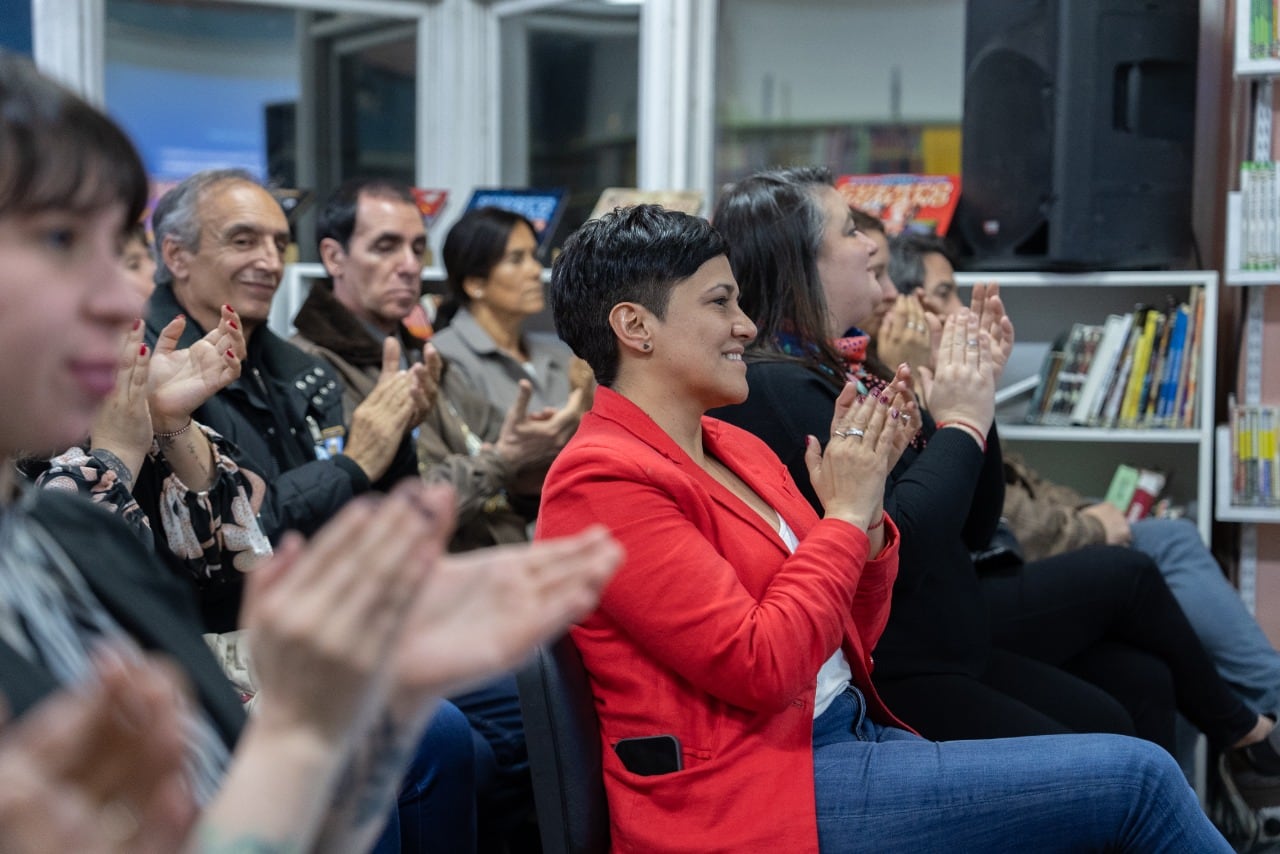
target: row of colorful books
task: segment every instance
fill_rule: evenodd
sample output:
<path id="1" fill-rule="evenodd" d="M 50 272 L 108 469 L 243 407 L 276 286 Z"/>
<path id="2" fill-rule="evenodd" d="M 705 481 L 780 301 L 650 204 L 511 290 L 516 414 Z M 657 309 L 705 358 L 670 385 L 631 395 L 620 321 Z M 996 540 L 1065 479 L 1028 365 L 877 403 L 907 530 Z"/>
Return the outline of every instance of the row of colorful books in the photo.
<path id="1" fill-rule="evenodd" d="M 1240 269 L 1252 271 L 1280 270 L 1280 174 L 1274 161 L 1248 161 L 1241 164 L 1241 182 Z"/>
<path id="2" fill-rule="evenodd" d="M 1277 434 L 1280 429 L 1280 406 L 1233 405 L 1230 411 L 1232 490 L 1232 504 L 1243 506 L 1280 506 L 1280 492 L 1276 488 L 1275 479 L 1280 463 L 1280 445 Z"/>
<path id="3" fill-rule="evenodd" d="M 1249 39 L 1249 58 L 1254 59 L 1280 57 L 1280 14 L 1280 3 L 1276 0 L 1249 0 L 1248 11 L 1250 16 Z"/>
<path id="4" fill-rule="evenodd" d="M 1142 306 L 1127 314 L 1112 314 L 1100 325 L 1076 323 L 1065 337 L 1064 343 L 1047 354 L 1025 419 L 1028 423 L 1052 426 L 1141 427 L 1192 428 L 1196 423 L 1198 403 L 1197 392 L 1204 307 L 1203 288 L 1194 287 L 1187 301 L 1176 305 L 1172 300 L 1165 310 Z"/>

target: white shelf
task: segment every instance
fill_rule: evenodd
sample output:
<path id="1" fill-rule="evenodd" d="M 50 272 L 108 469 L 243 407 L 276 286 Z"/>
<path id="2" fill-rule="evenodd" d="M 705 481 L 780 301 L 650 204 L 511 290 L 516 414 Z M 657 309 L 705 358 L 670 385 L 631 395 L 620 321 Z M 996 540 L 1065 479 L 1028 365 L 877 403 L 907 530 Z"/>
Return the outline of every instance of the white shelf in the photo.
<path id="1" fill-rule="evenodd" d="M 1108 314 L 1132 311 L 1136 303 L 1161 304 L 1166 295 L 1181 301 L 1193 286 L 1204 287 L 1204 331 L 1200 348 L 1199 407 L 1195 426 L 1188 429 L 1046 426 L 1021 423 L 1028 395 L 1007 400 L 996 407 L 1000 437 L 1044 474 L 1089 496 L 1104 493 L 1117 464 L 1126 463 L 1172 471 L 1171 488 L 1174 499 L 1194 506 L 1193 516 L 1203 539 L 1208 543 L 1213 515 L 1213 410 L 1216 349 L 1218 274 L 1212 271 L 1104 271 L 1083 273 L 996 272 L 957 274 L 957 283 L 964 289 L 981 282 L 997 282 L 1017 333 L 1014 349 L 1001 381 L 1002 390 L 1037 377 L 1052 343 L 1076 321 L 1102 323 Z"/>
<path id="2" fill-rule="evenodd" d="M 1203 437 L 1199 430 L 1150 428 L 1130 429 L 1064 426 L 1060 427 L 1010 423 L 1000 423 L 998 427 L 999 435 L 1004 438 L 1027 441 L 1046 441 L 1153 444 L 1182 444 L 1197 445 Z"/>
<path id="3" fill-rule="evenodd" d="M 969 287 L 981 283 L 996 282 L 1001 289 L 1085 287 L 1124 288 L 1156 288 L 1167 289 L 1200 285 L 1205 285 L 1211 276 L 1216 284 L 1216 273 L 1209 271 L 1102 271 L 1081 273 L 1033 273 L 1017 272 L 957 273 L 955 277 L 958 286 Z"/>
<path id="4" fill-rule="evenodd" d="M 1235 66 L 1235 76 L 1240 77 L 1260 77 L 1280 75 L 1280 59 L 1269 58 L 1263 59 L 1245 59 L 1237 59 Z"/>
<path id="5" fill-rule="evenodd" d="M 1223 522 L 1230 522 L 1252 524 L 1280 524 L 1280 508 L 1270 507 L 1251 507 L 1231 505 L 1219 505 L 1216 511 L 1216 520 Z"/>
<path id="6" fill-rule="evenodd" d="M 1237 505 L 1231 504 L 1233 468 L 1230 451 L 1230 427 L 1220 424 L 1215 431 L 1216 468 L 1215 475 L 1215 517 L 1218 521 L 1251 524 L 1280 524 L 1280 507 Z"/>
<path id="7" fill-rule="evenodd" d="M 1280 270 L 1252 271 L 1240 269 L 1242 222 L 1242 194 L 1238 191 L 1228 192 L 1227 201 L 1224 284 L 1231 286 L 1266 286 L 1280 284 Z"/>

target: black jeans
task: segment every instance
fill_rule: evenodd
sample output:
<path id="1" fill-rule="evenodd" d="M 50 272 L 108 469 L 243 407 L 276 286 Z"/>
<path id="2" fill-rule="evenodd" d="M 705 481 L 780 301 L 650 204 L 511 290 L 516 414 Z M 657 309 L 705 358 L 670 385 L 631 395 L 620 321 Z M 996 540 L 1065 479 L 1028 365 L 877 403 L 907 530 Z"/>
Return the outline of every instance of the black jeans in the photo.
<path id="1" fill-rule="evenodd" d="M 994 642 L 1001 648 L 1072 672 L 1115 696 L 1133 717 L 1139 736 L 1174 749 L 1174 712 L 1179 711 L 1199 728 L 1216 748 L 1228 747 L 1253 728 L 1257 718 L 1222 680 L 1153 562 L 1145 555 L 1125 547 L 1093 546 L 1025 565 L 1018 573 L 983 578 L 983 589 L 988 602 Z M 1159 687 L 1167 678 L 1173 697 Z"/>
<path id="2" fill-rule="evenodd" d="M 877 690 L 891 710 L 928 740 L 940 741 L 1000 738 L 1085 732 L 1136 735 L 1135 725 L 1123 705 L 1105 691 L 1060 668 L 998 648 L 991 651 L 986 671 L 975 676 L 950 673 L 920 674 L 890 679 L 875 679 Z"/>

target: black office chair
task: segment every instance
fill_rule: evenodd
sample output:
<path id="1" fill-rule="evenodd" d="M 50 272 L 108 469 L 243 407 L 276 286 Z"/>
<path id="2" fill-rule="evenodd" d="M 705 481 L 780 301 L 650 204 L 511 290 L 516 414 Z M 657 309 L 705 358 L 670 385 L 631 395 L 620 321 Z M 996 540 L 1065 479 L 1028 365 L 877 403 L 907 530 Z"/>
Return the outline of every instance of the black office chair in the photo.
<path id="1" fill-rule="evenodd" d="M 588 680 L 579 652 L 568 635 L 547 647 L 539 647 L 531 661 L 517 672 L 516 676 L 528 750 L 535 804 L 544 854 L 606 854 L 610 843 L 608 813 L 604 789 L 599 730 Z"/>

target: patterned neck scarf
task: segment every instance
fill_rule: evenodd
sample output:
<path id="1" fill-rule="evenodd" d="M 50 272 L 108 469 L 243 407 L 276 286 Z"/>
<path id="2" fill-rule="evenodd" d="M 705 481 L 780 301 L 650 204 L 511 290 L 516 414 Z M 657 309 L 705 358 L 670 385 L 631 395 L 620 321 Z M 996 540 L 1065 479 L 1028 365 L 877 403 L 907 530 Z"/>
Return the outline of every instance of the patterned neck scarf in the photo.
<path id="1" fill-rule="evenodd" d="M 830 343 L 845 361 L 845 379 L 858 385 L 858 394 L 880 394 L 889 384 L 867 369 L 867 353 L 872 337 L 859 328 L 853 328 Z M 817 344 L 802 341 L 797 335 L 785 333 L 778 335 L 778 348 L 789 356 L 813 360 L 818 351 Z M 924 429 L 919 429 L 911 439 L 911 446 L 917 451 L 925 445 Z M 824 373 L 831 373 L 827 367 L 823 366 Z"/>
<path id="2" fill-rule="evenodd" d="M 870 337 L 853 328 L 851 335 L 834 339 L 833 345 L 846 364 L 845 380 L 855 382 L 860 394 L 867 394 L 869 386 L 868 379 L 876 379 L 865 373 L 863 366 L 869 344 Z M 834 377 L 834 372 L 818 359 L 819 349 L 815 343 L 808 342 L 793 334 L 784 332 L 779 334 L 775 340 L 779 350 L 790 356 L 807 360 L 816 366 L 825 374 Z M 881 388 L 886 384 L 882 381 L 878 381 Z"/>

